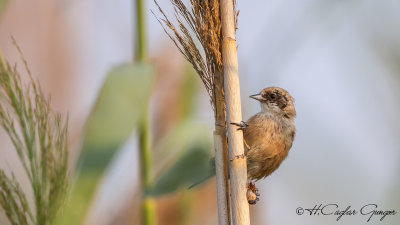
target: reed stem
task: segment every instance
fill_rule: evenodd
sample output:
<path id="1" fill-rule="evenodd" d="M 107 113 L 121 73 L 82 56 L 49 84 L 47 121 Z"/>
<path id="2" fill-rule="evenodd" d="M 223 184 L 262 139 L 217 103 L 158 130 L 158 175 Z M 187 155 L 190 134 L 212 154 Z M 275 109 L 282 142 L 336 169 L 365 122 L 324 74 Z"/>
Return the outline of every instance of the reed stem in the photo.
<path id="1" fill-rule="evenodd" d="M 234 225 L 250 225 L 249 205 L 246 198 L 247 184 L 247 169 L 246 158 L 244 157 L 243 136 L 242 131 L 237 131 L 235 127 L 230 124 L 232 122 L 238 122 L 242 121 L 239 80 L 238 71 L 237 48 L 235 36 L 235 25 L 234 2 L 231 0 L 220 0 L 221 19 L 222 29 L 222 53 L 224 73 L 224 89 L 226 104 L 226 119 L 228 127 L 228 144 L 230 163 L 229 169 L 230 175 L 231 198 L 232 220 Z"/>
<path id="2" fill-rule="evenodd" d="M 140 161 L 142 193 L 143 193 L 150 188 L 151 180 L 151 176 L 153 168 L 153 156 L 151 143 L 151 139 L 150 122 L 148 106 L 147 105 L 145 110 L 144 110 L 140 128 L 139 130 L 140 142 Z M 145 0 L 136 0 L 136 13 L 137 27 L 136 34 L 135 57 L 137 62 L 144 63 L 147 61 L 148 54 L 147 43 L 146 23 L 145 4 Z M 156 209 L 154 199 L 145 195 L 142 200 L 141 208 L 142 214 L 142 225 L 156 225 Z"/>
<path id="3" fill-rule="evenodd" d="M 148 54 L 147 43 L 147 32 L 146 27 L 145 0 L 136 0 L 136 12 L 137 24 L 136 22 L 137 29 L 136 36 L 135 55 L 136 59 L 140 62 L 144 62 L 147 61 Z"/>

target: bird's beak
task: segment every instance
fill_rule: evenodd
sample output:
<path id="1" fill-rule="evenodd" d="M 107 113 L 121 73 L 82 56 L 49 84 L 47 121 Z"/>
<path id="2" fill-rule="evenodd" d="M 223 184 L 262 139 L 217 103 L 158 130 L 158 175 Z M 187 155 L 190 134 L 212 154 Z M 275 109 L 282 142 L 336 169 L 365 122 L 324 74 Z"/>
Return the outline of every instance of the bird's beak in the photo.
<path id="1" fill-rule="evenodd" d="M 252 95 L 248 97 L 255 99 L 259 101 L 263 100 L 263 97 L 259 94 L 254 94 L 256 95 Z"/>

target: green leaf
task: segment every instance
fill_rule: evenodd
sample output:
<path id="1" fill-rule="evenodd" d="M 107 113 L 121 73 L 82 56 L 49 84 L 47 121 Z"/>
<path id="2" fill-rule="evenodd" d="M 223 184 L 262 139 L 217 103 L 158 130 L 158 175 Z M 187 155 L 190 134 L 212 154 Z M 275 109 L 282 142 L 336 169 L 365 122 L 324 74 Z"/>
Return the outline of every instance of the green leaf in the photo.
<path id="1" fill-rule="evenodd" d="M 155 70 L 152 66 L 144 64 L 138 64 L 134 65 L 126 65 L 113 69 L 107 78 L 101 91 L 96 104 L 89 120 L 83 146 L 84 151 L 92 150 L 101 151 L 107 151 L 118 148 L 131 134 L 132 130 L 137 124 L 142 115 L 143 111 L 147 105 L 149 92 L 155 75 Z"/>
<path id="2" fill-rule="evenodd" d="M 162 175 L 154 184 L 152 189 L 148 190 L 147 195 L 157 196 L 171 193 L 182 187 L 187 187 L 199 181 L 199 177 L 206 178 L 212 175 L 210 159 L 208 152 L 208 147 L 205 145 L 196 144 L 190 149 L 179 159 L 175 165 Z"/>
<path id="3" fill-rule="evenodd" d="M 187 64 L 185 68 L 182 87 L 181 91 L 182 111 L 180 115 L 180 120 L 158 143 L 156 147 L 154 156 L 157 163 L 155 166 L 156 171 L 164 170 L 165 172 L 154 178 L 152 184 L 146 194 L 149 196 L 157 196 L 172 193 L 182 187 L 186 188 L 193 184 L 203 180 L 213 174 L 213 167 L 210 162 L 211 140 L 210 131 L 209 127 L 197 121 L 193 118 L 196 107 L 196 99 L 198 95 L 199 82 L 196 73 L 192 67 Z M 168 168 L 167 172 L 164 168 Z"/>
<path id="4" fill-rule="evenodd" d="M 120 148 L 131 135 L 134 128 L 138 126 L 143 116 L 148 103 L 148 99 L 155 76 L 155 70 L 153 66 L 146 64 L 131 64 L 114 68 L 109 74 L 104 83 L 86 126 L 86 131 L 83 144 L 78 174 L 69 204 L 65 211 L 63 216 L 57 224 L 82 224 L 94 197 L 96 189 L 103 176 L 104 171 L 107 167 L 116 151 Z"/>

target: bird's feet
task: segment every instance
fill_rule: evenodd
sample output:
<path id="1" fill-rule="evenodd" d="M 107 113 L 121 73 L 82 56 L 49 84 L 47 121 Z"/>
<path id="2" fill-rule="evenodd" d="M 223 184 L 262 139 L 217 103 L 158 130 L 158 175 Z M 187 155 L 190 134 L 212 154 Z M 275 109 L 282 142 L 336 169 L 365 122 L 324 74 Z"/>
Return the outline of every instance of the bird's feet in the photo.
<path id="1" fill-rule="evenodd" d="M 249 126 L 246 122 L 242 121 L 239 123 L 232 123 L 230 124 L 240 127 L 238 128 L 237 129 L 237 130 L 241 130 L 244 131 Z M 244 144 L 244 147 L 245 145 L 247 151 L 246 152 L 250 150 L 250 146 L 247 144 L 245 140 L 243 140 Z"/>
<path id="2" fill-rule="evenodd" d="M 256 187 L 252 182 L 249 182 L 248 186 L 247 195 L 248 203 L 252 205 L 256 204 L 259 200 L 258 196 L 259 198 L 260 195 L 257 188 Z"/>
<path id="3" fill-rule="evenodd" d="M 242 121 L 239 123 L 233 123 L 233 122 L 230 124 L 240 127 L 238 128 L 236 129 L 238 130 L 243 130 L 247 128 L 248 126 L 248 124 L 246 122 Z"/>

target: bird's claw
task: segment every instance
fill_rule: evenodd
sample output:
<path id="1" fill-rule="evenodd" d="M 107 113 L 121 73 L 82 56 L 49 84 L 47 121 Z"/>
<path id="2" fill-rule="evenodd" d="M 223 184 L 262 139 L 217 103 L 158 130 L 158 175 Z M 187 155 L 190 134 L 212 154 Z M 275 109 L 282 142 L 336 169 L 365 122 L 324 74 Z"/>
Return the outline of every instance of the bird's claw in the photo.
<path id="1" fill-rule="evenodd" d="M 231 125 L 234 125 L 240 127 L 238 128 L 236 129 L 238 130 L 243 130 L 247 128 L 248 126 L 248 124 L 246 122 L 242 121 L 239 123 L 235 123 L 231 122 Z"/>
<path id="2" fill-rule="evenodd" d="M 258 190 L 254 184 L 250 182 L 248 185 L 247 195 L 248 203 L 252 205 L 256 204 L 260 199 L 259 198 L 260 194 L 259 194 Z"/>
<path id="3" fill-rule="evenodd" d="M 254 205 L 258 202 L 256 201 L 259 201 L 259 198 L 258 197 L 254 200 L 248 200 L 248 203 L 252 205 Z"/>

